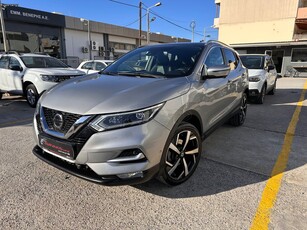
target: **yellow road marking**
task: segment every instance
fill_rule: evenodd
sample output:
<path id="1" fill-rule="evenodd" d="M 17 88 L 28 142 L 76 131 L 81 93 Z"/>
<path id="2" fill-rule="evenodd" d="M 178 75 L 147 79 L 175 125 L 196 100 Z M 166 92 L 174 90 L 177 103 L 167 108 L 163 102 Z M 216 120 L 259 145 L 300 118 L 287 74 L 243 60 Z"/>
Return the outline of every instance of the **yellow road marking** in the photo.
<path id="1" fill-rule="evenodd" d="M 296 126 L 298 122 L 300 113 L 302 108 L 305 96 L 307 89 L 307 81 L 306 81 L 298 103 L 287 130 L 282 148 L 277 160 L 271 173 L 271 177 L 267 182 L 262 194 L 262 196 L 255 215 L 252 223 L 250 229 L 253 230 L 263 230 L 268 229 L 270 221 L 270 214 L 276 200 L 277 195 L 279 191 L 284 172 L 287 166 L 289 156 L 291 149 L 292 144 L 295 133 Z"/>
<path id="2" fill-rule="evenodd" d="M 32 121 L 33 118 L 26 118 L 28 119 L 14 121 L 10 122 L 2 123 L 0 123 L 0 127 L 8 126 L 20 123 Z"/>

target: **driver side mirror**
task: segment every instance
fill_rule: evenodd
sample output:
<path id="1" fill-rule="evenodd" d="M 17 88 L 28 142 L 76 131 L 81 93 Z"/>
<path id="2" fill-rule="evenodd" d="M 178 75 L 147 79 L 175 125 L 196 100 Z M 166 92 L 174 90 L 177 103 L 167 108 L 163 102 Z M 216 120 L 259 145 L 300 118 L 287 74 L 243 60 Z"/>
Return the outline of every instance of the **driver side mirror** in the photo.
<path id="1" fill-rule="evenodd" d="M 9 68 L 10 70 L 17 71 L 22 71 L 23 69 L 21 66 L 17 65 L 10 65 Z"/>
<path id="2" fill-rule="evenodd" d="M 224 78 L 228 75 L 230 71 L 230 67 L 229 66 L 221 65 L 213 66 L 208 68 L 204 65 L 202 70 L 201 77 L 203 80 L 213 78 Z"/>

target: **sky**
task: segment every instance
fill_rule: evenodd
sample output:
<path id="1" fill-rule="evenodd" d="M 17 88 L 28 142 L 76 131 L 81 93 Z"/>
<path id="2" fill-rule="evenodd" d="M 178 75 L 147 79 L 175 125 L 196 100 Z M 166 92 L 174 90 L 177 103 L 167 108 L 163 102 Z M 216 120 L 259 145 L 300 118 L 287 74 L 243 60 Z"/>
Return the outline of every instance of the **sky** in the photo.
<path id="1" fill-rule="evenodd" d="M 213 39 L 217 39 L 217 30 L 212 28 L 216 10 L 214 0 L 160 0 L 162 4 L 161 6 L 151 8 L 150 19 L 154 17 L 156 18 L 150 25 L 150 31 L 154 33 L 159 33 L 171 36 L 190 39 L 192 40 L 192 30 L 191 26 L 195 21 L 194 34 L 194 41 L 197 42 L 204 39 L 204 30 L 206 35 L 206 40 Z M 96 21 L 106 23 L 137 29 L 139 28 L 139 11 L 138 7 L 140 0 L 53 0 L 2 0 L 2 4 L 17 4 L 21 7 L 50 12 L 57 12 L 68 16 L 84 18 L 92 21 Z M 155 5 L 159 0 L 146 0 L 142 0 L 144 9 Z M 147 31 L 146 9 L 142 10 L 142 30 Z"/>

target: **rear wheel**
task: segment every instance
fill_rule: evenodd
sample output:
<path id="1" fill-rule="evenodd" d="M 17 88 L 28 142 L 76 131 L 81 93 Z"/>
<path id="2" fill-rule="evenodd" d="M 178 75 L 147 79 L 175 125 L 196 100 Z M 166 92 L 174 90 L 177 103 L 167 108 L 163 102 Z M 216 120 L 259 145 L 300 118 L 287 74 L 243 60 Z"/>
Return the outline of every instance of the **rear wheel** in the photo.
<path id="1" fill-rule="evenodd" d="M 202 141 L 198 129 L 194 126 L 188 123 L 182 123 L 173 131 L 171 133 L 165 145 L 160 164 L 159 180 L 169 185 L 178 185 L 184 182 L 190 178 L 194 172 L 199 162 L 202 150 Z"/>
<path id="2" fill-rule="evenodd" d="M 31 84 L 27 86 L 26 89 L 25 96 L 26 94 L 26 99 L 29 105 L 34 108 L 36 105 L 39 98 L 39 95 L 34 85 L 32 84 Z"/>
<path id="3" fill-rule="evenodd" d="M 244 124 L 246 118 L 247 110 L 247 95 L 244 93 L 243 93 L 241 101 L 241 104 L 239 112 L 236 114 L 231 118 L 230 117 L 229 123 L 234 126 L 240 126 Z"/>

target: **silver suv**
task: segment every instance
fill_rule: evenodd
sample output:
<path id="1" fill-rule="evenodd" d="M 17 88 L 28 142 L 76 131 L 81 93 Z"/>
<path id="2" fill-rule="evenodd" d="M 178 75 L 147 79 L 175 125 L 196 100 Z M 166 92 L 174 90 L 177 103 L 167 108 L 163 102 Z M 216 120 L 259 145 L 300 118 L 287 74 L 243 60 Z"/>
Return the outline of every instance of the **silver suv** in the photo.
<path id="1" fill-rule="evenodd" d="M 194 172 L 200 159 L 202 151 L 202 142 L 213 130 L 226 121 L 235 126 L 239 126 L 243 124 L 246 117 L 247 106 L 246 101 L 248 89 L 247 70 L 242 64 L 236 52 L 224 44 L 214 41 L 206 43 L 187 43 L 165 44 L 141 47 L 130 52 L 99 73 L 69 80 L 48 90 L 41 98 L 38 103 L 34 118 L 34 127 L 36 144 L 32 152 L 42 160 L 64 171 L 93 182 L 110 185 L 140 183 L 155 177 L 170 185 L 177 185 L 187 180 Z"/>

